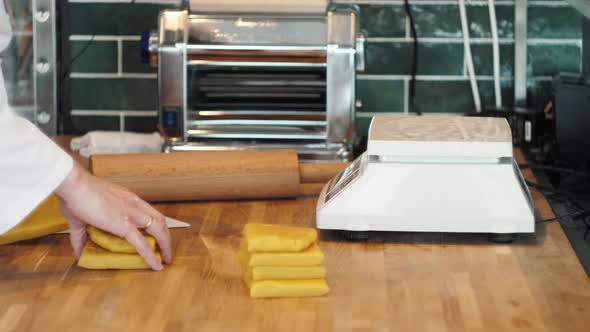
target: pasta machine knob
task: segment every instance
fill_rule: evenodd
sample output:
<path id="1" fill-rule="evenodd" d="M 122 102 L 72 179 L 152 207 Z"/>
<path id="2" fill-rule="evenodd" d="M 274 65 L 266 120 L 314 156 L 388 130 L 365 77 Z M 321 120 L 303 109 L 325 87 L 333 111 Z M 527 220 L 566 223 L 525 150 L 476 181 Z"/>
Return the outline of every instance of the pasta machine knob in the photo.
<path id="1" fill-rule="evenodd" d="M 150 33 L 149 31 L 145 31 L 141 33 L 140 46 L 140 61 L 143 63 L 150 64 L 154 65 L 152 55 L 157 55 L 158 49 L 158 37 L 156 33 Z"/>

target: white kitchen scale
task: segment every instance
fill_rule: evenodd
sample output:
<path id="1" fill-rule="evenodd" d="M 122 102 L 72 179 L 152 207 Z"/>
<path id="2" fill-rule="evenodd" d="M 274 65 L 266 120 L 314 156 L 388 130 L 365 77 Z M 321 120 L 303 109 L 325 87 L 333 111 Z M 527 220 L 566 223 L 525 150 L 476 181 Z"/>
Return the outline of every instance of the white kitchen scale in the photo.
<path id="1" fill-rule="evenodd" d="M 534 207 L 530 194 L 520 171 L 513 157 L 511 130 L 506 120 L 501 118 L 446 116 L 375 116 L 370 126 L 367 151 L 325 185 L 317 202 L 317 228 L 323 230 L 340 230 L 363 234 L 373 231 L 492 233 L 497 241 L 511 242 L 517 233 L 534 233 Z"/>

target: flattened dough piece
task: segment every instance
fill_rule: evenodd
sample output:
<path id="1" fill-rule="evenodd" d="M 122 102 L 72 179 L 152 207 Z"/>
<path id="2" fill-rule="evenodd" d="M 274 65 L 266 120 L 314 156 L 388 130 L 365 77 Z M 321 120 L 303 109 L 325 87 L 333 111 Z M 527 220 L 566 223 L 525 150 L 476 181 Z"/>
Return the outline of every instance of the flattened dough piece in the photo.
<path id="1" fill-rule="evenodd" d="M 264 266 L 252 267 L 248 266 L 248 262 L 247 253 L 242 251 L 239 254 L 241 269 L 246 278 L 252 280 L 287 280 L 310 279 L 322 279 L 325 277 L 326 271 L 325 267 L 321 266 Z"/>
<path id="2" fill-rule="evenodd" d="M 273 298 L 296 297 L 308 297 L 321 296 L 326 294 L 331 290 L 324 279 L 312 279 L 310 280 L 271 280 L 251 281 L 247 282 L 250 288 L 250 298 Z"/>
<path id="3" fill-rule="evenodd" d="M 246 242 L 248 252 L 297 252 L 305 250 L 313 244 L 317 239 L 317 231 L 312 228 L 297 227 L 276 225 L 253 223 L 245 224 L 243 231 L 243 235 Z"/>
<path id="4" fill-rule="evenodd" d="M 290 252 L 280 253 L 276 252 L 256 253 L 251 253 L 247 252 L 245 242 L 243 242 L 239 254 L 241 260 L 246 262 L 247 266 L 253 267 L 262 266 L 315 266 L 322 265 L 324 259 L 324 255 L 316 243 L 313 244 L 306 250 L 299 252 Z"/>
<path id="5" fill-rule="evenodd" d="M 143 258 L 138 254 L 120 253 L 115 253 L 105 250 L 89 240 L 84 247 L 82 254 L 78 262 L 78 266 L 89 269 L 150 269 L 150 268 Z M 157 259 L 161 261 L 160 253 L 156 252 Z"/>
<path id="6" fill-rule="evenodd" d="M 252 280 L 256 281 L 259 280 L 295 280 L 318 279 L 323 279 L 326 274 L 326 269 L 322 266 L 310 266 L 308 267 L 254 267 L 248 268 L 247 272 Z"/>
<path id="7" fill-rule="evenodd" d="M 89 237 L 94 243 L 103 248 L 109 251 L 116 253 L 137 253 L 137 250 L 125 239 L 111 234 L 107 232 L 101 230 L 92 226 L 88 226 L 87 230 Z M 150 236 L 144 235 L 151 249 L 155 251 L 156 242 L 154 238 Z"/>
<path id="8" fill-rule="evenodd" d="M 4 234 L 0 235 L 0 244 L 7 244 L 25 240 L 33 239 L 69 229 L 67 221 L 60 212 L 58 199 L 55 195 L 51 195 L 32 212 L 28 217 L 15 227 Z"/>

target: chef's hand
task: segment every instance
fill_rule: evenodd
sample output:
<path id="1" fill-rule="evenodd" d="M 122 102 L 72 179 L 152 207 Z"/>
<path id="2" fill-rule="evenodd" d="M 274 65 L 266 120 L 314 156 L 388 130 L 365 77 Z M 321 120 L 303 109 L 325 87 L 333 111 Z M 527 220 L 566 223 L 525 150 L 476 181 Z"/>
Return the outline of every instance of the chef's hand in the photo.
<path id="1" fill-rule="evenodd" d="M 87 240 L 86 226 L 89 224 L 125 239 L 133 245 L 153 270 L 162 270 L 163 267 L 139 230 L 149 224 L 152 217 L 153 221 L 145 231 L 157 240 L 164 263 L 171 263 L 172 259 L 171 241 L 169 232 L 164 216 L 147 203 L 125 188 L 107 182 L 91 175 L 78 164 L 74 162 L 72 170 L 55 192 L 61 202 L 60 207 L 70 226 L 70 239 L 75 254 L 78 259 Z"/>

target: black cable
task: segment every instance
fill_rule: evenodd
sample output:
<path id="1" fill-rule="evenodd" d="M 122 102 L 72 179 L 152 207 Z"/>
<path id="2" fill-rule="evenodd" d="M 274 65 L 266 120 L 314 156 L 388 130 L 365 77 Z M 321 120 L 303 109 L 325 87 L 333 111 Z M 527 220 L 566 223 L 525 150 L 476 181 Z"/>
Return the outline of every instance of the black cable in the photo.
<path id="1" fill-rule="evenodd" d="M 580 203 L 580 202 L 574 199 L 567 197 L 565 203 L 568 208 L 576 210 L 579 212 L 584 211 L 585 209 Z"/>
<path id="2" fill-rule="evenodd" d="M 409 112 L 415 113 L 418 115 L 422 115 L 422 112 L 416 108 L 416 79 L 418 63 L 418 48 L 419 44 L 414 20 L 409 2 L 409 0 L 404 0 L 404 6 L 405 10 L 410 27 L 411 33 L 413 40 L 413 46 L 411 79 L 409 83 Z"/>
<path id="3" fill-rule="evenodd" d="M 86 52 L 93 43 L 97 34 L 97 31 L 94 31 L 91 37 L 81 50 L 73 57 L 72 57 L 61 78 L 59 81 L 58 87 L 62 87 L 66 79 L 70 76 L 73 66 L 78 59 Z M 63 116 L 60 116 L 59 123 L 58 127 L 63 127 L 62 120 L 63 122 Z M 129 7 L 134 4 L 135 4 L 137 0 L 131 0 L 128 4 Z"/>
<path id="4" fill-rule="evenodd" d="M 568 197 L 564 200 L 558 197 L 552 196 L 551 199 L 552 201 L 556 201 L 566 205 L 568 209 L 574 210 L 574 213 L 578 213 L 583 214 L 588 210 L 583 207 L 579 202 Z M 584 223 L 585 229 L 583 236 L 583 238 L 585 241 L 590 233 L 590 215 L 587 215 L 582 218 L 582 222 Z M 545 221 L 541 220 L 540 223 Z M 550 218 L 553 219 L 555 218 Z"/>
<path id="5" fill-rule="evenodd" d="M 98 32 L 94 31 L 91 37 L 86 44 L 71 60 L 66 70 L 65 71 L 61 81 L 59 82 L 62 83 L 71 73 L 71 71 L 74 63 L 85 53 L 95 40 L 97 33 Z M 132 5 L 136 3 L 137 0 L 131 0 L 128 4 L 128 5 Z"/>
<path id="6" fill-rule="evenodd" d="M 539 184 L 528 181 L 525 181 L 527 185 L 527 186 L 531 187 L 540 191 L 548 192 L 564 196 L 569 198 L 586 200 L 590 198 L 587 193 L 583 192 L 578 193 L 565 190 L 561 190 L 552 188 L 552 187 Z"/>
<path id="7" fill-rule="evenodd" d="M 583 208 L 579 202 L 580 198 L 580 194 L 574 193 L 569 191 L 552 189 L 554 188 L 542 185 L 528 181 L 526 181 L 527 185 L 540 191 L 546 196 L 551 196 L 551 200 L 559 202 L 568 206 L 569 209 L 573 209 L 577 211 L 552 218 L 544 219 L 535 221 L 535 224 L 539 224 L 557 221 L 563 218 L 571 217 L 573 221 L 581 218 L 585 228 L 583 238 L 585 241 L 590 233 L 590 222 L 587 221 L 590 219 L 590 209 Z M 524 168 L 531 165 L 518 165 Z"/>
<path id="8" fill-rule="evenodd" d="M 579 201 L 581 197 L 590 198 L 584 193 L 579 193 L 563 190 L 558 190 L 551 187 L 528 181 L 525 181 L 527 185 L 540 191 L 546 196 L 551 196 L 551 200 L 559 202 L 566 205 L 571 209 L 578 210 L 574 212 L 552 218 L 544 219 L 535 221 L 535 224 L 538 224 L 557 221 L 560 219 L 570 217 L 573 221 L 581 218 L 585 228 L 583 238 L 585 241 L 590 233 L 590 209 L 583 208 Z M 590 173 L 574 169 L 559 166 L 529 163 L 517 165 L 522 169 L 525 168 L 554 171 L 568 174 L 569 175 L 577 175 L 586 177 L 590 177 Z"/>
<path id="9" fill-rule="evenodd" d="M 94 41 L 97 33 L 95 32 L 94 32 L 91 37 L 81 50 L 73 57 L 72 58 L 60 82 L 61 84 L 70 75 L 73 65 L 88 49 Z"/>
<path id="10" fill-rule="evenodd" d="M 556 221 L 563 218 L 570 217 L 575 220 L 581 218 L 584 220 L 589 216 L 590 216 L 590 210 L 585 210 L 583 211 L 565 214 L 560 216 L 558 216 L 551 218 L 535 221 L 536 224 L 551 222 Z"/>
<path id="11" fill-rule="evenodd" d="M 527 168 L 540 170 L 544 170 L 553 171 L 586 177 L 590 177 L 590 172 L 583 171 L 570 168 L 551 165 L 540 164 L 530 163 L 526 163 L 524 164 L 520 164 L 518 165 L 520 169 Z"/>

